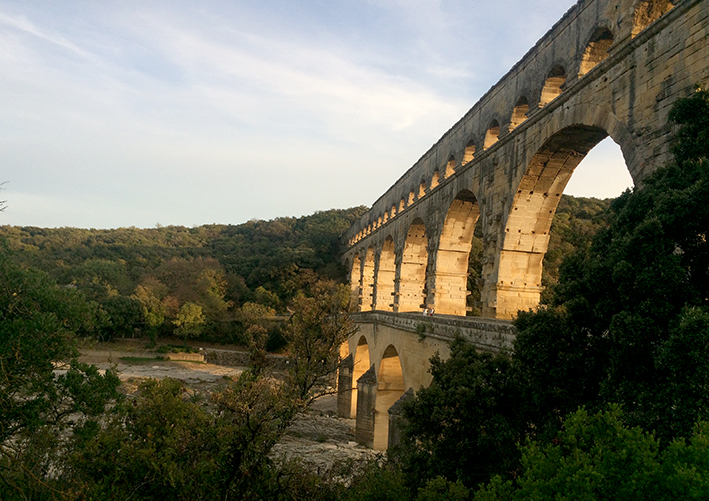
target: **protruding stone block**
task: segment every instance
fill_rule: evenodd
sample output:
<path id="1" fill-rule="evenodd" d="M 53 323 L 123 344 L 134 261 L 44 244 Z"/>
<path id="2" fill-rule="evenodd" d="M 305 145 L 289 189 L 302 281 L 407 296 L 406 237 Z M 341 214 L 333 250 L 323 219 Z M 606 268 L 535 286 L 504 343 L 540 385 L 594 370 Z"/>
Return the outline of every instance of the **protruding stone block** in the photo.
<path id="1" fill-rule="evenodd" d="M 338 377 L 337 386 L 338 390 L 337 399 L 337 416 L 345 418 L 351 418 L 351 410 L 352 406 L 351 404 L 353 391 L 353 376 L 354 358 L 352 353 L 341 361 L 338 373 Z"/>
<path id="2" fill-rule="evenodd" d="M 390 448 L 400 443 L 401 422 L 402 420 L 401 412 L 404 403 L 414 397 L 414 392 L 413 388 L 409 388 L 388 410 L 389 417 L 388 438 L 388 447 Z"/>
<path id="3" fill-rule="evenodd" d="M 374 444 L 375 414 L 376 410 L 377 386 L 377 378 L 374 364 L 360 377 L 357 382 L 357 410 L 355 434 L 355 439 L 358 443 L 366 446 L 372 448 Z"/>

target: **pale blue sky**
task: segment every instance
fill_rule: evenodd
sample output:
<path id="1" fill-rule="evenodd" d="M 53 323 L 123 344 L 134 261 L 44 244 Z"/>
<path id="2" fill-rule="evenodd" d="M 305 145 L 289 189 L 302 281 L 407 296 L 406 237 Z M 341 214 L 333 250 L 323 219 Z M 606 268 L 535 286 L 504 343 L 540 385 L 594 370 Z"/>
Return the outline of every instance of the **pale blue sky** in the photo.
<path id="1" fill-rule="evenodd" d="M 426 1 L 422 0 L 222 1 L 0 1 L 0 181 L 7 181 L 0 199 L 8 199 L 8 208 L 0 216 L 0 224 L 47 226 L 109 227 L 230 223 L 306 214 L 321 210 L 371 204 L 496 82 L 572 6 L 573 0 Z M 573 177 L 566 193 L 602 197 L 617 196 L 630 182 L 618 148 L 608 140 L 592 151 Z"/>

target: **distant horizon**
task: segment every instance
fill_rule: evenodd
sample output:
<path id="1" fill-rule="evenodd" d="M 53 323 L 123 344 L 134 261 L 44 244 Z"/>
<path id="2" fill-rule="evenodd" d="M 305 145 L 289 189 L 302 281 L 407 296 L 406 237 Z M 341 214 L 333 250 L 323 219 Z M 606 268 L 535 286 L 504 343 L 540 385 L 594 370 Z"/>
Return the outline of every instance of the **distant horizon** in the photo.
<path id="1" fill-rule="evenodd" d="M 0 73 L 4 82 L 0 105 L 0 181 L 6 181 L 0 196 L 9 206 L 0 215 L 0 224 L 46 228 L 153 228 L 156 224 L 190 227 L 304 216 L 323 209 L 370 206 L 497 82 L 575 2 L 571 0 L 544 0 L 532 11 L 520 0 L 503 0 L 495 5 L 475 5 L 459 0 L 444 3 L 419 0 L 368 0 L 354 4 L 302 2 L 296 5 L 282 0 L 266 0 L 249 6 L 214 0 L 199 3 L 158 1 L 109 5 L 73 0 L 57 5 L 45 2 L 6 0 L 0 6 Z M 571 180 L 564 193 L 595 198 L 614 198 L 632 183 L 618 147 L 609 138 L 591 151 Z M 508 16 L 508 12 L 525 12 L 525 16 Z"/>
<path id="2" fill-rule="evenodd" d="M 254 218 L 241 222 L 233 223 L 214 222 L 190 225 L 180 224 L 163 224 L 159 222 L 152 226 L 146 227 L 142 227 L 133 225 L 129 226 L 109 227 L 54 226 L 21 225 L 5 223 L 0 224 L 0 226 L 6 226 L 28 228 L 51 229 L 60 229 L 64 228 L 90 230 L 105 230 L 130 229 L 147 230 L 173 227 L 192 228 L 196 228 L 213 225 L 220 226 L 239 226 L 253 221 L 264 222 L 269 222 L 274 220 L 291 218 L 296 219 L 307 217 L 321 212 L 336 211 L 347 211 L 361 206 L 365 207 L 369 210 L 370 206 L 363 204 L 343 208 L 317 209 L 312 212 L 299 215 L 281 215 L 266 219 Z M 563 193 L 562 196 L 570 196 L 574 198 L 605 200 L 614 199 L 618 197 L 595 197 L 591 196 L 587 197 L 572 195 L 568 193 Z"/>

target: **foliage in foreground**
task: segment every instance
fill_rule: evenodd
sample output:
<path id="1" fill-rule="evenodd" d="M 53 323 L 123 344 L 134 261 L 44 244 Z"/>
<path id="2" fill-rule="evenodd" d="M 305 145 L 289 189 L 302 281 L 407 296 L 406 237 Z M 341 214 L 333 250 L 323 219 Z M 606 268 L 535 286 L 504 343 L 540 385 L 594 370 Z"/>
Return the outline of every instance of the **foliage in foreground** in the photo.
<path id="1" fill-rule="evenodd" d="M 90 305 L 75 291 L 59 288 L 42 272 L 23 270 L 14 264 L 4 247 L 0 247 L 0 499 L 10 499 L 13 493 L 21 493 L 28 498 L 33 498 L 37 492 L 46 490 L 52 479 L 50 473 L 64 453 L 67 435 L 74 426 L 95 423 L 109 404 L 119 399 L 117 389 L 119 381 L 115 373 L 109 370 L 102 376 L 95 367 L 78 362 L 73 340 L 74 333 L 92 329 L 94 314 Z"/>
<path id="2" fill-rule="evenodd" d="M 135 397 L 124 398 L 117 392 L 120 381 L 112 370 L 100 375 L 96 367 L 79 363 L 73 344 L 77 334 L 95 328 L 96 308 L 74 289 L 57 287 L 44 273 L 20 269 L 2 248 L 0 262 L 0 499 L 288 499 L 326 497 L 332 488 L 323 488 L 323 481 L 292 464 L 275 464 L 268 454 L 297 414 L 303 411 L 321 392 L 327 392 L 338 365 L 339 347 L 352 332 L 352 324 L 344 312 L 350 296 L 345 286 L 319 281 L 293 301 L 294 312 L 284 331 L 290 361 L 284 377 L 274 379 L 265 354 L 265 338 L 255 322 L 252 342 L 254 366 L 207 397 L 187 390 L 174 380 L 145 381 Z"/>
<path id="3" fill-rule="evenodd" d="M 290 348 L 288 366 L 284 377 L 275 380 L 266 364 L 266 358 L 257 354 L 251 357 L 256 364 L 206 399 L 191 397 L 177 381 L 149 381 L 141 385 L 138 397 L 115 408 L 109 420 L 102 425 L 79 430 L 70 469 L 72 483 L 84 486 L 84 495 L 94 499 L 252 499 L 291 499 L 311 490 L 319 481 L 291 465 L 277 465 L 269 455 L 296 415 L 304 410 L 320 394 L 326 390 L 338 365 L 339 347 L 352 332 L 352 324 L 343 313 L 349 298 L 347 287 L 326 283 L 314 285 L 312 297 L 298 296 L 293 304 L 294 313 L 285 332 Z M 254 339 L 253 350 L 264 352 L 258 339 Z M 254 328 L 255 338 L 260 331 Z"/>
<path id="4" fill-rule="evenodd" d="M 481 353 L 470 343 L 457 338 L 452 344 L 450 357 L 444 361 L 437 355 L 431 359 L 432 384 L 421 390 L 405 406 L 406 424 L 403 428 L 401 445 L 392 451 L 406 476 L 407 483 L 414 489 L 424 486 L 426 482 L 440 476 L 472 486 L 485 481 L 494 473 L 516 469 L 517 461 L 516 443 L 523 438 L 523 416 L 519 409 L 521 395 L 513 373 L 510 356 L 503 354 Z"/>
<path id="5" fill-rule="evenodd" d="M 697 423 L 689 439 L 675 439 L 663 450 L 655 437 L 638 427 L 630 427 L 624 424 L 622 411 L 617 406 L 590 416 L 583 408 L 567 418 L 557 439 L 551 443 L 529 442 L 521 448 L 521 474 L 513 482 L 496 475 L 489 484 L 476 493 L 475 501 L 508 500 L 563 499 L 644 500 L 705 499 L 709 490 L 709 422 L 704 421 Z"/>

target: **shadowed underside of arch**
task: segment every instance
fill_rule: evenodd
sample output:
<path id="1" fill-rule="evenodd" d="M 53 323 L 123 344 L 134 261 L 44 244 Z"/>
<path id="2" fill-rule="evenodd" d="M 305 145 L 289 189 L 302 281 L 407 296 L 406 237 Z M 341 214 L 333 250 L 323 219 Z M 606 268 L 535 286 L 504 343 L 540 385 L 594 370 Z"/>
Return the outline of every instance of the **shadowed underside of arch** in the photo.
<path id="1" fill-rule="evenodd" d="M 384 242 L 380 256 L 376 280 L 376 294 L 375 309 L 382 311 L 393 311 L 393 298 L 395 290 L 395 276 L 396 272 L 395 255 L 395 249 L 393 240 L 390 235 Z"/>
<path id="2" fill-rule="evenodd" d="M 480 213 L 479 207 L 473 193 L 468 190 L 464 190 L 458 194 L 451 204 L 446 217 L 441 235 L 435 262 L 434 306 L 436 313 L 456 315 L 466 315 L 466 307 L 468 262 L 475 225 Z"/>
<path id="3" fill-rule="evenodd" d="M 418 217 L 411 225 L 408 232 L 402 258 L 399 281 L 398 312 L 415 311 L 421 311 L 425 298 L 424 292 L 426 280 L 426 267 L 428 259 L 426 230 L 422 220 Z"/>
<path id="4" fill-rule="evenodd" d="M 352 309 L 358 309 L 359 305 L 360 286 L 361 278 L 361 261 L 359 255 L 357 253 L 353 258 L 352 268 L 350 276 L 351 294 L 350 304 Z"/>
<path id="5" fill-rule="evenodd" d="M 542 262 L 549 243 L 549 232 L 553 217 L 564 189 L 575 169 L 591 149 L 609 134 L 601 128 L 582 125 L 575 125 L 566 128 L 550 137 L 532 158 L 521 181 L 507 220 L 502 248 L 499 256 L 496 312 L 498 318 L 511 318 L 521 309 L 537 306 L 541 292 Z"/>
<path id="6" fill-rule="evenodd" d="M 370 246 L 366 253 L 362 271 L 361 306 L 361 311 L 371 311 L 373 307 L 373 292 L 375 264 L 374 259 L 374 249 Z"/>
<path id="7" fill-rule="evenodd" d="M 370 368 L 371 364 L 369 349 L 369 346 L 365 337 L 361 335 L 354 353 L 352 375 L 353 388 L 351 393 L 350 414 L 351 417 L 355 417 L 357 409 L 357 380 Z"/>

